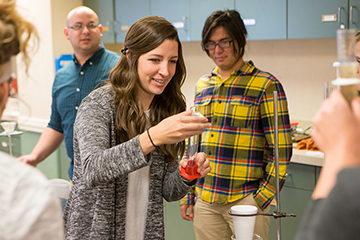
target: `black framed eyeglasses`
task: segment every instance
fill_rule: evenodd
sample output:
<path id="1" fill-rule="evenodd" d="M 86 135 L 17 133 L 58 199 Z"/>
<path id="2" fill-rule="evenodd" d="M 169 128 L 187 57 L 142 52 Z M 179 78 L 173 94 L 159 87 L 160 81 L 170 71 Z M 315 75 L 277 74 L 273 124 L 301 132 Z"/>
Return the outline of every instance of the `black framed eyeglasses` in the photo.
<path id="1" fill-rule="evenodd" d="M 360 58 L 358 57 L 356 57 L 356 61 L 359 65 L 360 63 Z"/>
<path id="2" fill-rule="evenodd" d="M 91 22 L 86 25 L 82 24 L 83 23 L 76 23 L 76 24 L 72 26 L 68 26 L 68 28 L 75 30 L 80 30 L 84 29 L 85 26 L 86 26 L 88 30 L 92 30 L 97 28 L 99 25 L 99 23 Z"/>
<path id="3" fill-rule="evenodd" d="M 234 41 L 232 40 L 221 40 L 221 41 L 217 43 L 213 42 L 208 42 L 204 45 L 205 49 L 209 50 L 213 50 L 218 46 L 223 49 L 224 48 L 228 48 L 230 47 L 232 42 Z"/>

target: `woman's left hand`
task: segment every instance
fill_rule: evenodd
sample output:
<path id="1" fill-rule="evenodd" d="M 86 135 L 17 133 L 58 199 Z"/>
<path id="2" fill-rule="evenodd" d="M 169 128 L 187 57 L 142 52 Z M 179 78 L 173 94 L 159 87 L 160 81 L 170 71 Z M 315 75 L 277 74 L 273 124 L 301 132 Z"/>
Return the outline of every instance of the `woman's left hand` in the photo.
<path id="1" fill-rule="evenodd" d="M 211 170 L 210 162 L 209 161 L 206 157 L 205 153 L 201 152 L 199 152 L 194 155 L 194 159 L 196 162 L 198 166 L 197 172 L 203 177 L 208 174 Z M 186 167 L 188 159 L 182 159 L 180 162 L 181 167 Z"/>

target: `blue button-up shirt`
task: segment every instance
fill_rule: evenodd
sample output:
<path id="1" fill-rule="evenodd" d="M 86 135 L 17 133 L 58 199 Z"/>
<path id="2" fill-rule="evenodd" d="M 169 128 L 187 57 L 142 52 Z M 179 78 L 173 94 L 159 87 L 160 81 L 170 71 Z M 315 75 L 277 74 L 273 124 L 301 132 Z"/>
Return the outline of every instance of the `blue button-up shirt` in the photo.
<path id="1" fill-rule="evenodd" d="M 101 85 L 101 82 L 108 80 L 108 76 L 110 71 L 116 64 L 121 57 L 116 53 L 106 50 L 102 43 L 98 50 L 81 66 L 73 54 L 73 61 L 58 71 L 53 84 L 52 97 L 52 109 L 51 118 L 48 127 L 64 134 L 64 137 L 67 153 L 71 161 L 69 171 L 69 176 L 72 180 L 73 170 L 73 126 L 77 112 L 77 110 L 83 98 L 87 96 L 90 92 Z"/>

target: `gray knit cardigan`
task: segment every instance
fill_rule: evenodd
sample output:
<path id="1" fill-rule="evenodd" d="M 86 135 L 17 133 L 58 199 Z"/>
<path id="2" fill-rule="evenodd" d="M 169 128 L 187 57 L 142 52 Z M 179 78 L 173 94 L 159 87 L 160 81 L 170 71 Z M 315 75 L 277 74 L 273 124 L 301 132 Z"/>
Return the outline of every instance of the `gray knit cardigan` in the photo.
<path id="1" fill-rule="evenodd" d="M 94 91 L 83 99 L 78 111 L 74 126 L 74 168 L 73 185 L 64 213 L 66 239 L 91 239 L 95 240 L 110 239 L 125 239 L 126 205 L 126 199 L 129 173 L 150 164 L 150 176 L 149 199 L 145 230 L 144 239 L 164 239 L 163 202 L 163 198 L 168 201 L 175 201 L 181 199 L 189 190 L 192 186 L 187 185 L 182 179 L 179 173 L 178 162 L 172 160 L 161 152 L 155 150 L 145 157 L 141 149 L 138 136 L 124 143 L 117 143 L 114 130 L 115 126 L 114 120 L 115 110 L 113 105 L 114 93 L 111 86 L 105 86 Z"/>

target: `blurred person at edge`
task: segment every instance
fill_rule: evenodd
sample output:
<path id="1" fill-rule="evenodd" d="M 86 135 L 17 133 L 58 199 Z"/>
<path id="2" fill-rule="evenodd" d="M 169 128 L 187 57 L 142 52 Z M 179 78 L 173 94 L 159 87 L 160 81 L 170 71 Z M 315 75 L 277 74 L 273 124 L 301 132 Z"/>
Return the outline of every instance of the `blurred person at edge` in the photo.
<path id="1" fill-rule="evenodd" d="M 228 213 L 233 205 L 252 205 L 257 207 L 259 212 L 269 212 L 270 204 L 275 195 L 275 160 L 273 91 L 278 91 L 279 153 L 279 165 L 280 185 L 284 183 L 286 170 L 292 154 L 292 140 L 290 130 L 290 123 L 286 95 L 280 82 L 271 74 L 255 67 L 252 61 L 244 61 L 243 57 L 245 51 L 247 31 L 239 13 L 233 10 L 213 12 L 207 19 L 203 28 L 201 45 L 206 54 L 213 60 L 216 66 L 211 73 L 201 77 L 196 84 L 195 105 L 200 107 L 204 117 L 208 118 L 212 126 L 202 133 L 200 143 L 200 151 L 204 152 L 209 159 L 212 171 L 203 178 L 199 179 L 195 189 L 195 193 L 192 192 L 180 202 L 181 215 L 183 219 L 193 221 L 197 240 L 208 240 L 229 239 L 234 232 L 233 217 Z M 268 239 L 270 217 L 258 215 L 256 219 L 254 232 L 264 239 Z M 196 202 L 193 208 L 195 194 Z"/>
<path id="2" fill-rule="evenodd" d="M 357 189 L 359 188 L 360 177 L 360 98 L 358 97 L 352 100 L 351 105 L 347 103 L 340 91 L 336 90 L 331 95 L 322 105 L 316 114 L 313 120 L 313 126 L 312 136 L 325 155 L 324 162 L 320 175 L 312 195 L 312 199 L 308 205 L 308 208 L 296 236 L 296 240 L 330 240 L 359 239 L 360 233 L 359 222 L 360 206 L 358 202 L 359 196 Z M 360 79 L 360 30 L 355 34 L 356 44 L 356 60 L 358 64 L 358 76 Z"/>
<path id="3" fill-rule="evenodd" d="M 78 108 L 83 98 L 102 83 L 101 82 L 108 80 L 108 75 L 110 71 L 116 64 L 121 57 L 116 53 L 106 50 L 101 42 L 102 30 L 103 28 L 99 21 L 97 14 L 91 9 L 84 6 L 79 6 L 70 11 L 67 17 L 67 27 L 64 28 L 64 33 L 66 37 L 70 42 L 74 50 L 73 59 L 70 63 L 57 72 L 53 83 L 52 98 L 51 116 L 49 124 L 42 134 L 38 142 L 30 154 L 19 157 L 20 160 L 29 164 L 35 166 L 45 159 L 58 148 L 63 140 L 65 140 L 67 154 L 71 160 L 68 172 L 70 180 L 73 175 L 73 126 Z"/>
<path id="4" fill-rule="evenodd" d="M 324 153 L 324 163 L 307 209 L 297 233 L 295 240 L 332 240 L 359 239 L 360 233 L 359 222 L 360 208 L 359 199 L 360 195 L 358 190 L 360 186 L 360 149 L 359 145 L 360 141 L 360 98 L 356 97 L 352 101 L 350 106 L 339 90 L 335 90 L 323 104 L 316 114 L 313 120 L 313 128 L 312 135 L 319 147 Z"/>
<path id="5" fill-rule="evenodd" d="M 64 231 L 60 201 L 54 192 L 47 178 L 38 170 L 20 161 L 5 153 L 0 151 L 0 240 L 62 240 L 64 237 Z M 12 66 L 11 57 L 21 53 L 23 57 L 23 61 L 27 69 L 30 62 L 29 53 L 29 45 L 31 41 L 37 47 L 38 39 L 38 35 L 34 26 L 16 12 L 16 0 L 0 0 L 0 118 L 5 108 L 6 103 L 10 94 Z"/>
<path id="6" fill-rule="evenodd" d="M 73 184 L 64 213 L 66 239 L 97 239 L 160 240 L 165 238 L 163 215 L 163 198 L 167 201 L 176 201 L 182 198 L 197 181 L 189 181 L 181 177 L 179 161 L 185 150 L 185 139 L 191 136 L 200 134 L 211 125 L 205 117 L 191 116 L 191 111 L 186 109 L 185 98 L 181 91 L 186 73 L 181 44 L 175 27 L 165 19 L 157 16 L 148 16 L 138 20 L 128 29 L 124 43 L 124 47 L 121 51 L 124 55 L 109 75 L 110 83 L 93 91 L 81 103 L 74 125 L 74 173 Z M 198 164 L 198 173 L 204 176 L 210 171 L 209 161 L 204 153 L 198 152 L 195 158 Z M 180 163 L 182 167 L 186 166 L 187 161 L 183 159 Z"/>

